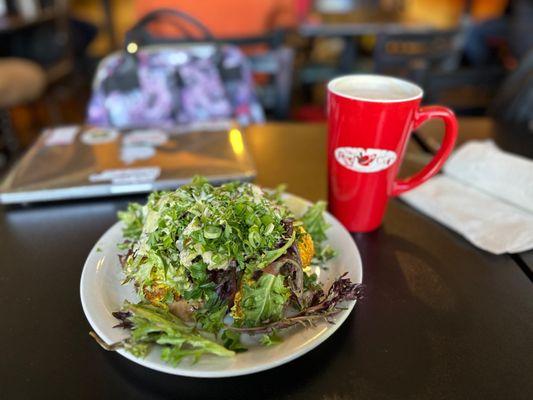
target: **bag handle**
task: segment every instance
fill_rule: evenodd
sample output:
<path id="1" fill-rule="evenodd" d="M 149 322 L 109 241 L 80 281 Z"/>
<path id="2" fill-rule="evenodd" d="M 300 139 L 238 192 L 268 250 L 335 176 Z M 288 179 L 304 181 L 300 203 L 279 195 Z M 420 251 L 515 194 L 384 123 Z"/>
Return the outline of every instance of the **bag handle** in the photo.
<path id="1" fill-rule="evenodd" d="M 173 23 L 180 31 L 185 39 L 192 41 L 207 41 L 216 42 L 215 38 L 211 31 L 203 24 L 198 20 L 192 16 L 184 12 L 175 9 L 167 8 L 161 8 L 152 11 L 143 16 L 125 35 L 126 45 L 134 41 L 139 46 L 145 45 L 148 37 L 149 38 L 153 37 L 146 28 L 149 24 L 167 19 Z M 195 38 L 187 28 L 183 24 L 183 22 L 195 28 L 195 29 L 202 34 L 200 38 Z"/>

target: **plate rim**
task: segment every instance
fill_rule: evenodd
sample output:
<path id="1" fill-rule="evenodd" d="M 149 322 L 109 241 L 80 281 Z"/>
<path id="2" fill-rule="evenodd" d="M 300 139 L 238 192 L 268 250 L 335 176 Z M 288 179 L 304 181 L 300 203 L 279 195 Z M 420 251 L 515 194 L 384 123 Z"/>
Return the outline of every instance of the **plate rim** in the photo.
<path id="1" fill-rule="evenodd" d="M 182 368 L 163 363 L 159 364 L 142 358 L 136 357 L 124 349 L 118 349 L 116 352 L 127 359 L 146 368 L 173 375 L 198 378 L 221 378 L 248 375 L 271 369 L 290 362 L 304 355 L 317 347 L 333 335 L 347 319 L 358 301 L 354 300 L 349 302 L 348 308 L 341 314 L 332 326 L 306 345 L 284 357 L 281 357 L 269 362 L 237 370 L 220 370 L 212 371 L 194 370 Z M 87 304 L 88 296 L 83 285 L 87 283 L 90 258 L 98 252 L 102 238 L 121 225 L 121 221 L 117 221 L 106 230 L 97 240 L 89 252 L 85 260 L 80 279 L 80 298 L 83 311 L 91 327 L 95 332 L 99 336 L 107 343 L 109 339 L 92 317 Z M 359 268 L 360 280 L 359 284 L 363 282 L 363 265 L 361 255 L 357 244 L 347 229 L 342 225 L 338 219 L 326 210 L 326 214 L 331 218 L 337 222 L 341 230 L 351 238 Z M 311 205 L 311 202 L 299 196 L 289 193 L 284 193 L 283 197 L 293 198 L 307 205 Z"/>

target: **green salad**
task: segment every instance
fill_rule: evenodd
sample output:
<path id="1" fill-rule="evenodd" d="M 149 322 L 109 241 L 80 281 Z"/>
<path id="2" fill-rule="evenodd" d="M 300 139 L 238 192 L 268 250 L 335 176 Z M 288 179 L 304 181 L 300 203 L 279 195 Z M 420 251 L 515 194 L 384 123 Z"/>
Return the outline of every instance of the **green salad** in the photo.
<path id="1" fill-rule="evenodd" d="M 131 335 L 122 342 L 103 346 L 110 350 L 123 348 L 142 358 L 157 344 L 162 346 L 162 359 L 175 365 L 185 357 L 196 359 L 205 354 L 227 357 L 246 349 L 241 342 L 241 334 L 255 335 L 262 345 L 272 345 L 280 341 L 279 331 L 297 324 L 307 325 L 321 319 L 327 319 L 341 310 L 339 304 L 346 300 L 355 300 L 360 294 L 360 288 L 344 275 L 337 278 L 326 292 L 319 283 L 313 267 L 322 267 L 324 262 L 335 256 L 335 251 L 325 243 L 328 226 L 324 219 L 325 202 L 319 202 L 309 207 L 303 215 L 294 215 L 283 202 L 281 191 L 267 192 L 252 183 L 233 182 L 214 187 L 203 178 L 199 177 L 174 192 L 153 192 L 145 205 L 132 204 L 118 215 L 123 224 L 124 241 L 119 246 L 119 258 L 124 274 L 124 283 L 133 282 L 140 300 L 138 304 L 126 303 L 114 315 L 119 321 L 117 327 L 131 330 Z"/>

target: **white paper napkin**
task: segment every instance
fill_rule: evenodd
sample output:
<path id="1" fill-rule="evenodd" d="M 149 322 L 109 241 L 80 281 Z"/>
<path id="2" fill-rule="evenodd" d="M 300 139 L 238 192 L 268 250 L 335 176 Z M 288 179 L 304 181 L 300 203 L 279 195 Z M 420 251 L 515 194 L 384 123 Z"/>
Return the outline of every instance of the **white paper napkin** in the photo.
<path id="1" fill-rule="evenodd" d="M 403 195 L 402 198 L 410 205 L 459 233 L 476 246 L 495 254 L 522 252 L 533 248 L 533 213 L 526 210 L 533 210 L 533 161 L 501 151 L 491 142 L 471 142 L 461 147 L 450 159 L 444 170 L 445 174 L 435 177 L 419 187 Z"/>
<path id="2" fill-rule="evenodd" d="M 500 150 L 492 140 L 469 142 L 457 149 L 444 166 L 444 172 L 448 176 L 526 210 L 533 213 L 533 161 L 523 157 Z"/>

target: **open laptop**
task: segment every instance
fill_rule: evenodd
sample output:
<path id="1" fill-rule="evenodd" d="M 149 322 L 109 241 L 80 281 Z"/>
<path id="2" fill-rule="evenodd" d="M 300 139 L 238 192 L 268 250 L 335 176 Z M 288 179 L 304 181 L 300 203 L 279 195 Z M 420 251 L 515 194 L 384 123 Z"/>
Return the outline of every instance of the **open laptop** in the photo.
<path id="1" fill-rule="evenodd" d="M 156 129 L 138 129 L 123 131 L 107 128 L 84 126 L 69 126 L 47 129 L 6 176 L 0 187 L 0 203 L 24 203 L 141 193 L 156 190 L 170 190 L 188 182 L 196 175 L 204 176 L 213 183 L 220 183 L 231 180 L 252 180 L 255 176 L 255 170 L 241 131 L 229 125 L 223 128 L 204 127 L 201 131 L 185 132 Z"/>

